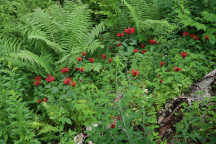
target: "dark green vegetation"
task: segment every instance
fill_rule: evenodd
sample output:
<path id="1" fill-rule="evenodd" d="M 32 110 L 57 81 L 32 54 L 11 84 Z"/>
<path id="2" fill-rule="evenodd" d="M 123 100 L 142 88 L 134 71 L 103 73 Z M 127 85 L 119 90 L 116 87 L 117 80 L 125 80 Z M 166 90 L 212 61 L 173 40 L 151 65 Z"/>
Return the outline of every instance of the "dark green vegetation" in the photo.
<path id="1" fill-rule="evenodd" d="M 85 0 L 66 0 L 62 1 L 36 0 L 0 0 L 0 144 L 75 144 L 74 137 L 80 133 L 85 135 L 85 143 L 91 141 L 97 144 L 208 144 L 216 144 L 216 96 L 206 100 L 189 104 L 182 102 L 180 110 L 175 113 L 176 118 L 168 127 L 173 130 L 171 134 L 162 134 L 160 125 L 158 123 L 160 110 L 164 108 L 167 102 L 188 92 L 191 85 L 201 79 L 208 73 L 216 68 L 216 0 L 210 0 Z M 92 130 L 86 130 L 90 125 Z M 93 124 L 99 124 L 95 128 Z"/>

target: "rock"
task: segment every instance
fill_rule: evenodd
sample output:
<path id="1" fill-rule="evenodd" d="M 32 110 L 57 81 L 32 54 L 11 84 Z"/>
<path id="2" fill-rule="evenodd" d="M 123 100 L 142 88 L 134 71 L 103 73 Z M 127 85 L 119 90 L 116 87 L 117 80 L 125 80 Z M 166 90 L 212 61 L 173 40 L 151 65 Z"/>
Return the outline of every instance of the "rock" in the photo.
<path id="1" fill-rule="evenodd" d="M 75 144 L 83 144 L 84 140 L 84 136 L 83 133 L 82 133 L 78 134 L 78 135 L 74 137 L 74 140 Z"/>

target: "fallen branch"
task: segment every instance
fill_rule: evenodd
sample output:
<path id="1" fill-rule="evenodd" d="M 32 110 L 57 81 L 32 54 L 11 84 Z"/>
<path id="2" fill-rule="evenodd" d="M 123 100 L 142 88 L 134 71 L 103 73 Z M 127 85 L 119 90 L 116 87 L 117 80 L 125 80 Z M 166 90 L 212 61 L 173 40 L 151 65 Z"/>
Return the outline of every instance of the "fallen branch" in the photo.
<path id="1" fill-rule="evenodd" d="M 161 137 L 162 138 L 166 135 L 168 131 L 171 127 L 170 125 L 172 125 L 178 121 L 173 122 L 174 120 L 174 113 L 181 109 L 181 104 L 184 102 L 190 104 L 194 101 L 201 101 L 206 98 L 210 98 L 212 96 L 216 96 L 216 94 L 214 94 L 211 87 L 214 82 L 215 82 L 216 78 L 216 69 L 215 69 L 202 78 L 200 81 L 192 85 L 190 88 L 191 89 L 189 93 L 185 94 L 183 93 L 180 97 L 176 98 L 170 102 L 165 105 L 165 108 L 160 111 L 158 121 L 159 126 L 160 124 L 159 134 Z"/>

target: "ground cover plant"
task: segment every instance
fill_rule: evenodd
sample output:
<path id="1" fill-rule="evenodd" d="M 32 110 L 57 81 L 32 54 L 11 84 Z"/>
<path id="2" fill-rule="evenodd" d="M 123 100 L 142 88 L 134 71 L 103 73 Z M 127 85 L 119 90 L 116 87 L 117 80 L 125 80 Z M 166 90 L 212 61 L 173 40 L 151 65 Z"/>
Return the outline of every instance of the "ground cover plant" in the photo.
<path id="1" fill-rule="evenodd" d="M 216 24 L 216 3 L 212 0 L 193 1 L 179 0 L 167 0 L 163 1 L 153 0 L 111 0 L 105 1 L 101 0 L 59 1 L 34 1 L 30 3 L 24 0 L 0 1 L 0 54 L 0 143 L 7 144 L 132 144 L 216 144 L 216 111 L 215 107 L 216 101 Z M 206 91 L 201 89 L 198 93 L 193 93 L 192 87 L 205 80 L 212 83 L 208 89 L 211 93 L 206 97 Z M 210 76 L 206 75 L 212 72 Z"/>

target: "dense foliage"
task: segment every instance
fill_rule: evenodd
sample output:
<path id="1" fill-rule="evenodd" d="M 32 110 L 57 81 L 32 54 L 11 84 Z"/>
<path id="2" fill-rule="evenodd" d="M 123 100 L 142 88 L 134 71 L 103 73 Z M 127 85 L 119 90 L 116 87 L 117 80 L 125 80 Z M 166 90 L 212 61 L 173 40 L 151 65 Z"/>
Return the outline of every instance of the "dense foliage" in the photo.
<path id="1" fill-rule="evenodd" d="M 118 144 L 122 143 L 133 144 L 172 144 L 212 144 L 216 143 L 216 111 L 215 107 L 216 101 L 216 95 L 202 101 L 190 103 L 181 102 L 181 109 L 175 112 L 176 118 L 170 126 L 172 133 L 168 135 L 162 135 L 160 131 L 159 118 L 160 110 L 166 108 L 166 103 L 188 92 L 192 84 L 198 81 L 209 72 L 216 68 L 216 0 L 162 0 L 74 0 L 54 1 L 34 0 L 30 1 L 24 0 L 0 0 L 0 123 L 0 143 L 7 144 L 76 144 L 78 134 L 83 139 L 83 143 L 108 144 Z"/>

